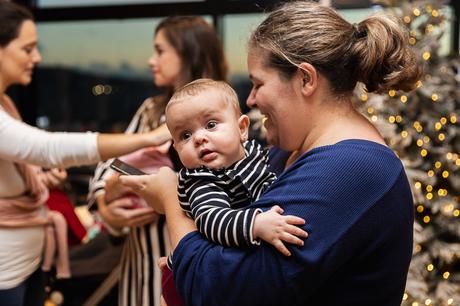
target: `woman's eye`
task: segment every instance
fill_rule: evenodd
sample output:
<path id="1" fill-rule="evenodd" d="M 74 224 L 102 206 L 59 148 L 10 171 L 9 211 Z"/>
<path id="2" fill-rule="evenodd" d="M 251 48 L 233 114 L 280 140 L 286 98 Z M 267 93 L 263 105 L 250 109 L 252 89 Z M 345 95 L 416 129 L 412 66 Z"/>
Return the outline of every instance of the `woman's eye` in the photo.
<path id="1" fill-rule="evenodd" d="M 26 47 L 28 48 L 24 48 L 24 51 L 29 54 L 32 53 L 33 49 L 34 48 Z"/>
<path id="2" fill-rule="evenodd" d="M 213 121 L 209 121 L 211 122 L 208 122 L 206 128 L 208 129 L 212 129 L 216 127 L 217 126 L 217 122 Z"/>
<path id="3" fill-rule="evenodd" d="M 191 133 L 189 132 L 184 132 L 180 134 L 180 140 L 186 140 L 190 138 L 191 137 Z"/>

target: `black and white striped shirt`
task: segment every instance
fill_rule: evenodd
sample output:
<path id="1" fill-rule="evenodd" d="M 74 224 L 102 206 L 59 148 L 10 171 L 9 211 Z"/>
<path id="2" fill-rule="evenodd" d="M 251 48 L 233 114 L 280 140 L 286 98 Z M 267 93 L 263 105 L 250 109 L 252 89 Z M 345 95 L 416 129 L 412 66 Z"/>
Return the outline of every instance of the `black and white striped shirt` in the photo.
<path id="1" fill-rule="evenodd" d="M 245 157 L 227 169 L 213 170 L 205 167 L 194 169 L 183 168 L 179 174 L 178 193 L 180 204 L 183 210 L 195 220 L 198 230 L 210 240 L 225 246 L 245 246 L 259 244 L 253 237 L 253 230 L 254 218 L 261 209 L 246 208 L 251 203 L 257 200 L 276 178 L 275 174 L 269 171 L 267 153 L 259 144 L 253 140 L 245 142 Z"/>

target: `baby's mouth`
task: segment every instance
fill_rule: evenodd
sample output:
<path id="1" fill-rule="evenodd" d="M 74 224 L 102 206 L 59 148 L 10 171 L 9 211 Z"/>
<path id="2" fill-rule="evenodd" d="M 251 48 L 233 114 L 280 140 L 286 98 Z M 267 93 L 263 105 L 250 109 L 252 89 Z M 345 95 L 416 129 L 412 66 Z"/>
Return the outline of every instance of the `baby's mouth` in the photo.
<path id="1" fill-rule="evenodd" d="M 212 151 L 208 149 L 205 149 L 201 150 L 200 155 L 201 160 L 203 158 L 207 155 L 212 153 Z"/>

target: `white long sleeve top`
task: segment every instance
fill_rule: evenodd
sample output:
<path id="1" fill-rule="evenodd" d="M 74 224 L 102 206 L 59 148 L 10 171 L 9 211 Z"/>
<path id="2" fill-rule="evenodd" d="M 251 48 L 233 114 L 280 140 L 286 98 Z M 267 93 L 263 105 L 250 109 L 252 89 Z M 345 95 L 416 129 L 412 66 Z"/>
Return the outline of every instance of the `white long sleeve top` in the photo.
<path id="1" fill-rule="evenodd" d="M 97 133 L 50 133 L 28 125 L 13 118 L 0 106 L 0 198 L 15 197 L 23 194 L 26 190 L 25 184 L 15 165 L 15 162 L 24 162 L 45 167 L 65 167 L 96 163 L 100 158 L 97 148 Z M 44 240 L 44 227 L 32 227 L 30 228 L 0 228 L 0 289 L 12 288 L 18 285 L 39 267 Z"/>

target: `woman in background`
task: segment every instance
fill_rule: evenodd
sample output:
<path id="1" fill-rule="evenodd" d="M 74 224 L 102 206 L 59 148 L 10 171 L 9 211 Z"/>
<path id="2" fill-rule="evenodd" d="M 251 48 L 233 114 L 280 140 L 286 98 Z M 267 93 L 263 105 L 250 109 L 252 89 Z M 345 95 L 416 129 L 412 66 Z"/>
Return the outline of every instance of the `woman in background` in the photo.
<path id="1" fill-rule="evenodd" d="M 48 196 L 48 191 L 43 181 L 39 178 L 37 166 L 48 167 L 67 167 L 93 163 L 137 150 L 143 147 L 161 144 L 167 139 L 168 134 L 163 134 L 158 131 L 134 135 L 114 135 L 91 133 L 49 133 L 30 126 L 22 122 L 19 114 L 13 102 L 4 92 L 13 84 L 28 85 L 31 81 L 32 72 L 35 65 L 40 62 L 41 56 L 37 48 L 38 39 L 33 17 L 28 10 L 9 1 L 0 0 L 0 305 L 5 306 L 38 305 L 43 306 L 45 297 L 43 275 L 40 266 L 45 238 L 44 231 L 46 225 L 50 223 L 44 204 Z"/>
<path id="2" fill-rule="evenodd" d="M 157 258 L 169 254 L 169 239 L 164 232 L 164 219 L 157 216 L 133 216 L 137 202 L 131 197 L 121 196 L 129 190 L 118 184 L 117 178 L 109 168 L 110 160 L 98 165 L 90 185 L 89 203 L 97 203 L 99 212 L 111 232 L 116 235 L 128 232 L 123 250 L 119 288 L 119 305 L 159 305 L 161 289 L 161 272 L 156 264 Z M 222 45 L 214 29 L 202 17 L 186 16 L 178 16 L 165 18 L 155 29 L 154 46 L 155 52 L 149 59 L 155 85 L 164 89 L 164 94 L 146 99 L 136 113 L 125 133 L 138 133 L 147 131 L 164 129 L 164 111 L 167 103 L 176 89 L 198 78 L 208 78 L 225 81 L 227 76 L 227 67 Z M 124 157 L 125 161 L 136 166 L 149 168 L 161 166 L 174 167 L 177 171 L 180 166 L 172 147 L 158 146 L 147 151 L 140 152 Z M 156 161 L 150 157 L 153 150 L 156 155 Z"/>

